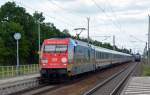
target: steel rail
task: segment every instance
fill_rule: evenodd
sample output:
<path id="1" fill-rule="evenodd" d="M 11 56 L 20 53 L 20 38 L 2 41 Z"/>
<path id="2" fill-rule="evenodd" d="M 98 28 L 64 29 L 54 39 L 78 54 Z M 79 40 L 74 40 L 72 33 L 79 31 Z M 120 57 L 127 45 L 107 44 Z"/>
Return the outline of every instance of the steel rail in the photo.
<path id="1" fill-rule="evenodd" d="M 110 94 L 111 95 L 117 95 L 118 92 L 122 86 L 127 80 L 130 76 L 134 70 L 134 67 L 135 69 L 138 63 L 136 63 L 136 65 L 132 68 L 130 72 L 129 71 L 125 78 L 121 81 L 119 83 L 115 88 Z"/>
<path id="2" fill-rule="evenodd" d="M 100 88 L 106 84 L 108 84 L 106 83 L 112 80 L 117 76 L 121 74 L 122 72 L 126 71 L 129 66 L 130 68 L 130 65 L 128 66 L 122 70 L 115 74 L 111 76 L 102 82 L 98 84 L 93 88 L 88 91 L 87 91 L 82 95 L 90 95 L 95 92 Z"/>
<path id="3" fill-rule="evenodd" d="M 22 95 L 39 95 L 46 92 L 51 91 L 52 91 L 59 88 L 59 86 L 52 85 L 48 85 L 46 86 L 40 87 L 30 91 L 26 91 L 23 93 L 20 94 Z M 15 95 L 15 94 L 14 93 L 14 95 Z"/>

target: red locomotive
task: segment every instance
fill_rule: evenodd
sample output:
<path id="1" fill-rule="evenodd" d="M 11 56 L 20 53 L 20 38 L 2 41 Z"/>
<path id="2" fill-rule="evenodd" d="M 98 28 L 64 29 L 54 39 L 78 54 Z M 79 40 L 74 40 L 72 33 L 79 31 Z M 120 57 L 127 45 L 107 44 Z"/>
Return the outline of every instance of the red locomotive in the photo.
<path id="1" fill-rule="evenodd" d="M 114 64 L 130 61 L 132 60 L 132 56 L 131 55 L 115 51 L 99 47 L 93 46 L 94 45 L 89 45 L 85 42 L 80 41 L 69 38 L 61 38 L 63 39 L 55 38 L 51 38 L 53 39 L 48 39 L 44 40 L 41 50 L 41 57 L 40 61 L 41 69 L 41 77 L 51 79 L 49 78 L 64 76 L 72 76 L 87 72 L 92 71 L 93 71 L 99 68 L 108 66 Z"/>

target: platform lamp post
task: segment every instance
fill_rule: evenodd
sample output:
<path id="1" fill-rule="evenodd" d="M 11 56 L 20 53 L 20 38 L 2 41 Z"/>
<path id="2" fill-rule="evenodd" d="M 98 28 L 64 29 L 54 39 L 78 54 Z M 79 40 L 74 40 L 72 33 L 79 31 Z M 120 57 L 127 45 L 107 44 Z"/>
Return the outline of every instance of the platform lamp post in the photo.
<path id="1" fill-rule="evenodd" d="M 16 57 L 17 63 L 17 75 L 19 75 L 19 64 L 20 66 L 19 61 L 19 41 L 21 38 L 21 34 L 20 33 L 16 33 L 15 32 L 14 37 L 17 42 L 17 59 Z"/>
<path id="2" fill-rule="evenodd" d="M 150 15 L 148 15 L 149 20 L 148 27 L 148 63 L 150 66 Z"/>

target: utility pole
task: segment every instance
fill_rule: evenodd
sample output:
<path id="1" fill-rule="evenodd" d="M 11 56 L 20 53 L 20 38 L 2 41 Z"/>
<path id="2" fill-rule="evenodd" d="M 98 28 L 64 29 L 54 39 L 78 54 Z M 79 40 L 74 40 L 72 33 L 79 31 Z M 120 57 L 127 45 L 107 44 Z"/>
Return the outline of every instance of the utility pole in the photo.
<path id="1" fill-rule="evenodd" d="M 148 15 L 149 20 L 148 29 L 148 64 L 150 64 L 150 16 Z"/>
<path id="2" fill-rule="evenodd" d="M 88 46 L 90 46 L 89 40 L 90 42 L 89 35 L 89 23 L 90 19 L 91 18 L 87 17 L 87 34 Z M 90 54 L 90 50 L 88 48 L 88 53 L 90 63 L 92 61 L 90 60 L 91 58 Z"/>
<path id="3" fill-rule="evenodd" d="M 39 45 L 38 49 L 39 59 L 39 65 L 40 63 L 40 47 L 41 49 L 40 44 L 40 39 L 41 41 L 40 34 L 40 21 L 37 21 L 38 25 L 38 47 Z"/>
<path id="4" fill-rule="evenodd" d="M 38 38 L 39 42 L 38 40 L 39 49 L 39 53 L 40 51 L 40 22 L 38 20 Z"/>
<path id="5" fill-rule="evenodd" d="M 146 41 L 146 46 L 144 52 L 145 60 L 147 58 L 146 62 L 147 61 L 146 63 L 148 64 L 148 52 L 147 54 L 148 50 L 147 47 L 148 49 L 148 45 Z"/>
<path id="6" fill-rule="evenodd" d="M 115 50 L 115 35 L 113 35 L 113 50 Z"/>
<path id="7" fill-rule="evenodd" d="M 89 23 L 90 19 L 91 18 L 87 17 L 87 21 L 88 25 L 87 23 L 87 28 L 88 36 L 87 34 L 88 38 L 87 36 L 88 40 L 88 47 L 89 45 L 89 40 L 90 42 L 89 33 Z"/>

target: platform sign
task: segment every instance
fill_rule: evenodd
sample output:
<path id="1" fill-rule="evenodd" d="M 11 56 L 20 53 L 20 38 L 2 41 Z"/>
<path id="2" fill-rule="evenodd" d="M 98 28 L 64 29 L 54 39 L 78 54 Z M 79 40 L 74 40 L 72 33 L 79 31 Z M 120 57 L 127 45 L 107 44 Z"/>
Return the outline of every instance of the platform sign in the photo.
<path id="1" fill-rule="evenodd" d="M 21 39 L 21 34 L 19 33 L 15 33 L 14 36 L 15 40 L 17 40 Z"/>

